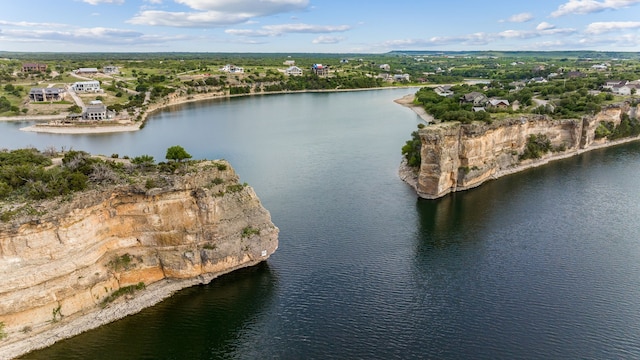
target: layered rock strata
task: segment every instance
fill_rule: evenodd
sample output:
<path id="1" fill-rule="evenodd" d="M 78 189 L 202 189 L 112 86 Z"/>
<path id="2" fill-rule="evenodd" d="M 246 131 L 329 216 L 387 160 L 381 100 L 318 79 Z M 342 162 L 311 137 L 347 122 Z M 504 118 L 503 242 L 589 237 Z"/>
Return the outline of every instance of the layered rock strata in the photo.
<path id="1" fill-rule="evenodd" d="M 251 187 L 239 184 L 237 175 L 227 162 L 200 162 L 187 175 L 171 176 L 170 185 L 164 188 L 144 189 L 133 186 L 117 186 L 101 191 L 90 191 L 76 195 L 70 202 L 57 204 L 36 220 L 25 223 L 0 224 L 0 321 L 4 324 L 5 339 L 0 342 L 0 358 L 12 357 L 136 312 L 159 301 L 184 287 L 205 283 L 222 274 L 266 260 L 278 247 L 278 230 Z"/>
<path id="2" fill-rule="evenodd" d="M 457 122 L 448 122 L 427 126 L 419 131 L 422 144 L 421 151 L 421 163 L 419 169 L 410 169 L 405 165 L 401 166 L 401 178 L 414 187 L 421 198 L 435 199 L 452 192 L 466 190 L 480 185 L 488 180 L 544 164 L 552 160 L 567 157 L 600 147 L 636 139 L 609 141 L 605 138 L 596 139 L 595 130 L 603 122 L 619 126 L 623 113 L 635 117 L 637 109 L 624 104 L 605 108 L 597 114 L 579 119 L 567 119 L 555 120 L 545 116 L 530 115 L 498 121 L 489 124 L 477 122 L 470 124 L 464 124 Z M 551 141 L 551 145 L 555 150 L 545 154 L 539 159 L 520 160 L 520 156 L 527 145 L 527 141 L 530 135 L 544 135 Z"/>

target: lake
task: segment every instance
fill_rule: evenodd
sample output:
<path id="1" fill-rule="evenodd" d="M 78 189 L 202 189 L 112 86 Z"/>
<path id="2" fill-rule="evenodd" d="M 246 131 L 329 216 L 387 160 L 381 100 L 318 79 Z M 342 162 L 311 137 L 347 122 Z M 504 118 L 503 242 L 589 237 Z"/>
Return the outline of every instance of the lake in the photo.
<path id="1" fill-rule="evenodd" d="M 640 358 L 640 143 L 633 143 L 595 151 L 490 182 L 470 191 L 452 194 L 438 200 L 421 200 L 397 176 L 401 147 L 421 120 L 410 110 L 392 102 L 414 90 L 398 89 L 360 92 L 274 95 L 220 100 L 183 105 L 151 116 L 142 131 L 107 135 L 62 135 L 27 133 L 17 130 L 30 123 L 0 123 L 0 147 L 70 148 L 106 155 L 150 155 L 163 162 L 167 147 L 180 144 L 196 159 L 228 159 L 243 181 L 253 186 L 280 231 L 280 248 L 266 263 L 218 278 L 208 285 L 186 289 L 156 306 L 130 317 L 24 356 L 28 359 L 355 359 L 603 359 Z"/>

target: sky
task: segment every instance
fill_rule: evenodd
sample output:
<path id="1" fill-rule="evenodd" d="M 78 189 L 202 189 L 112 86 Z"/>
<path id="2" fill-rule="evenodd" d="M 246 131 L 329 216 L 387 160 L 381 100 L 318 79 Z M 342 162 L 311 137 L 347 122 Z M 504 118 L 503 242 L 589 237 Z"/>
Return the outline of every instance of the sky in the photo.
<path id="1" fill-rule="evenodd" d="M 381 53 L 396 50 L 468 51 L 475 50 L 520 51 L 587 50 L 640 52 L 640 0 L 461 0 L 453 1 L 405 0 L 146 0 L 32 0 L 25 2 L 14 0 L 3 0 L 0 6 L 0 51 L 51 52 L 242 52 L 273 53 Z"/>

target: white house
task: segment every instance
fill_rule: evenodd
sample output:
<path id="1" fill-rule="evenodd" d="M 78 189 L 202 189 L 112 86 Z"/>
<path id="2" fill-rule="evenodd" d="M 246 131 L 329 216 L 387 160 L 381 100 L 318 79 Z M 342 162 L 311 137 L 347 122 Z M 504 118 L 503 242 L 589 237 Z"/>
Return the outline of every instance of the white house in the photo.
<path id="1" fill-rule="evenodd" d="M 71 87 L 71 89 L 77 92 L 101 92 L 100 83 L 99 81 L 95 80 L 91 81 L 86 81 L 78 82 L 74 83 Z"/>
<path id="2" fill-rule="evenodd" d="M 98 73 L 98 69 L 96 68 L 80 68 L 76 70 L 75 69 L 75 73 L 80 74 L 96 74 Z"/>
<path id="3" fill-rule="evenodd" d="M 410 81 L 410 75 L 408 74 L 397 74 L 393 76 L 394 81 Z"/>
<path id="4" fill-rule="evenodd" d="M 303 74 L 303 70 L 296 66 L 291 66 L 285 70 L 286 75 L 295 76 L 299 76 Z"/>
<path id="5" fill-rule="evenodd" d="M 390 71 L 390 65 L 386 64 L 382 64 L 381 66 L 380 64 L 380 69 L 384 71 Z"/>
<path id="6" fill-rule="evenodd" d="M 244 73 L 244 69 L 242 67 L 238 67 L 234 65 L 228 64 L 219 70 L 221 71 L 229 73 Z"/>
<path id="7" fill-rule="evenodd" d="M 443 86 L 438 86 L 433 90 L 439 95 L 445 97 L 453 96 L 454 94 L 455 93 L 451 90 L 451 86 L 449 85 L 445 85 Z"/>
<path id="8" fill-rule="evenodd" d="M 282 63 L 285 65 L 290 66 L 294 66 L 295 64 L 295 60 L 286 60 Z"/>
<path id="9" fill-rule="evenodd" d="M 91 101 L 89 105 L 87 105 L 85 110 L 82 115 L 83 120 L 105 120 L 111 117 L 105 105 L 101 101 L 95 100 L 96 101 Z"/>

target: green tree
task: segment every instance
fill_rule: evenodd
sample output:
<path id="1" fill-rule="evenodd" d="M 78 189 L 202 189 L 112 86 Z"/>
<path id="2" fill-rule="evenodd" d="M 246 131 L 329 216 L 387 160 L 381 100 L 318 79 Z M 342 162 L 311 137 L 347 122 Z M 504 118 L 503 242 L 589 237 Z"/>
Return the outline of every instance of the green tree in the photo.
<path id="1" fill-rule="evenodd" d="M 172 160 L 180 162 L 185 159 L 188 159 L 192 157 L 184 148 L 178 145 L 168 147 L 165 158 L 169 160 Z"/>

